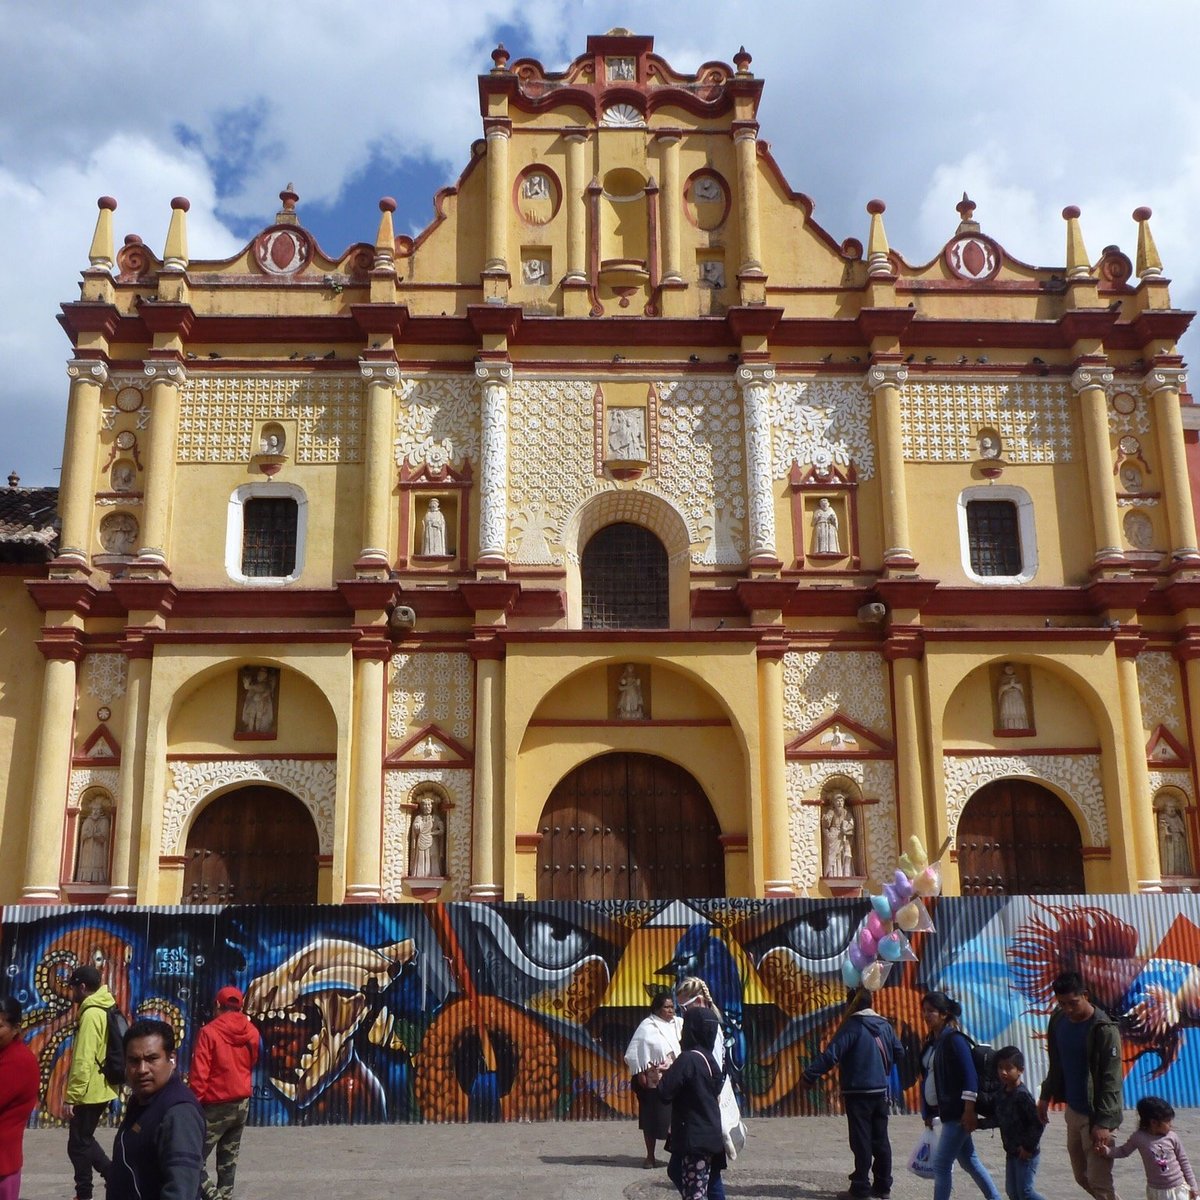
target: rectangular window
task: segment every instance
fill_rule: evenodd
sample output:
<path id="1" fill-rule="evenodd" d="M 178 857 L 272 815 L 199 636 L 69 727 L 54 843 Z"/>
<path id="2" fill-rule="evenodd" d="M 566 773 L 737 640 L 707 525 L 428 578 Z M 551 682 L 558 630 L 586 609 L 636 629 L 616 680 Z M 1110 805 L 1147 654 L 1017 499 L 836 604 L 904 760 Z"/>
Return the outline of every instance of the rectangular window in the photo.
<path id="1" fill-rule="evenodd" d="M 246 500 L 243 506 L 242 572 L 246 577 L 287 577 L 295 571 L 298 512 L 297 502 L 292 498 L 254 497 Z"/>
<path id="2" fill-rule="evenodd" d="M 1022 573 L 1022 560 L 1017 505 L 1009 501 L 978 501 L 967 502 L 967 528 L 971 569 L 977 576 L 1016 576 Z"/>

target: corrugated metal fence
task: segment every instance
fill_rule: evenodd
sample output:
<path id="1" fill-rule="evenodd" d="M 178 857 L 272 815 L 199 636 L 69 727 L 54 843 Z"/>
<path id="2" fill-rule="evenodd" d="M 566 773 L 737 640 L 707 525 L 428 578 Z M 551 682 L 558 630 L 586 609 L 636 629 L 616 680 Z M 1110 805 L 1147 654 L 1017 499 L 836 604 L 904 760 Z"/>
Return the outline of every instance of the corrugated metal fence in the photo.
<path id="1" fill-rule="evenodd" d="M 185 1073 L 196 1029 L 212 1015 L 213 995 L 224 984 L 238 985 L 263 1038 L 251 1121 L 270 1124 L 630 1118 L 636 1111 L 623 1052 L 655 993 L 694 975 L 704 979 L 724 1017 L 727 1055 L 745 1111 L 757 1115 L 798 1115 L 836 1108 L 836 1078 L 808 1089 L 800 1072 L 836 1030 L 847 995 L 839 974 L 844 954 L 868 910 L 867 901 L 724 900 L 641 902 L 187 908 L 6 908 L 0 944 L 5 989 L 26 1005 L 25 1033 L 43 1068 L 42 1123 L 59 1120 L 74 1022 L 65 979 L 79 962 L 97 965 L 125 1013 L 167 1019 L 176 1029 Z M 1035 1088 L 1045 1071 L 1044 1026 L 1052 1004 L 1051 981 L 1062 970 L 1080 970 L 1097 1002 L 1119 1020 L 1126 1050 L 1126 1103 L 1153 1092 L 1180 1108 L 1200 1104 L 1200 895 L 943 899 L 931 905 L 936 930 L 914 939 L 918 962 L 903 964 L 876 996 L 875 1007 L 893 1020 L 907 1052 L 897 1071 L 904 1106 L 915 1108 L 923 991 L 946 990 L 964 1005 L 964 1026 L 977 1040 L 1022 1047 Z"/>

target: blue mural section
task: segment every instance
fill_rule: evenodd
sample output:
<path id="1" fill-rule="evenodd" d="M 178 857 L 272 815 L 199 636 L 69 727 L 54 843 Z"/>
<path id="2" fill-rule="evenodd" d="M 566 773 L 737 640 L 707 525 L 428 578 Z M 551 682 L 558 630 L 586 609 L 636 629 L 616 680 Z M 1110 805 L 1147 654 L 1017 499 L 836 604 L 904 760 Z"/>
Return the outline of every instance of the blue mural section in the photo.
<path id="1" fill-rule="evenodd" d="M 836 1109 L 835 1080 L 809 1089 L 800 1072 L 835 1030 L 847 999 L 840 966 L 869 909 L 869 901 L 719 899 L 657 902 L 186 908 L 8 908 L 0 935 L 1 986 L 26 1005 L 25 1034 L 42 1067 L 41 1123 L 59 1121 L 75 1017 L 65 980 L 80 962 L 97 966 L 126 1014 L 164 1019 L 176 1027 L 185 1074 L 196 1030 L 210 1017 L 217 988 L 238 986 L 264 1041 L 250 1115 L 257 1124 L 550 1120 L 628 1118 L 637 1111 L 622 1055 L 652 996 L 690 976 L 704 978 L 723 1017 L 728 1060 L 744 1111 L 757 1115 L 795 1115 Z M 978 1040 L 1023 1047 L 1035 1086 L 1045 1069 L 1043 1029 L 1053 1003 L 1050 983 L 1061 970 L 1080 970 L 1097 1002 L 1117 1018 L 1124 1037 L 1127 1104 L 1152 1091 L 1181 1108 L 1200 1104 L 1200 896 L 941 899 L 931 905 L 935 930 L 914 937 L 917 960 L 897 966 L 873 1003 L 894 1022 L 907 1052 L 899 1073 L 906 1105 L 915 1109 L 922 992 L 937 987 L 962 999 L 965 1026 Z"/>

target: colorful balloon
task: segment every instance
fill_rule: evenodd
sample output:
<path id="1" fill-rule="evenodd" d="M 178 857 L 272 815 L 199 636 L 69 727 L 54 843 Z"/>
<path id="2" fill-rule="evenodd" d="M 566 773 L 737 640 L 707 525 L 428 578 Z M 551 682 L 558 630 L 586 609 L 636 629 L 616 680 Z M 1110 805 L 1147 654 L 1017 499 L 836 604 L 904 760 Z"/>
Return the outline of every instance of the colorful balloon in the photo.
<path id="1" fill-rule="evenodd" d="M 893 880 L 893 885 L 897 894 L 902 902 L 906 902 L 913 897 L 913 886 L 910 877 L 902 870 L 898 868 L 896 869 Z"/>
<path id="2" fill-rule="evenodd" d="M 904 951 L 907 946 L 907 940 L 902 932 L 897 930 L 889 934 L 879 942 L 878 950 L 881 957 L 889 962 L 899 962 L 904 956 Z"/>
<path id="3" fill-rule="evenodd" d="M 856 988 L 860 986 L 862 982 L 861 970 L 857 968 L 848 956 L 842 963 L 842 977 L 845 984 L 848 988 Z"/>
<path id="4" fill-rule="evenodd" d="M 894 912 L 890 899 L 887 894 L 887 888 L 886 885 L 884 894 L 871 896 L 871 901 L 874 912 L 879 916 L 881 920 L 890 921 Z"/>
<path id="5" fill-rule="evenodd" d="M 880 919 L 879 915 L 873 911 L 867 916 L 865 928 L 877 942 L 887 935 L 892 925 L 890 914 L 886 922 Z"/>
<path id="6" fill-rule="evenodd" d="M 877 939 L 866 927 L 859 931 L 857 939 L 857 943 L 860 949 L 869 957 L 874 957 L 877 950 Z"/>
<path id="7" fill-rule="evenodd" d="M 869 954 L 863 951 L 856 941 L 849 946 L 847 953 L 847 960 L 853 965 L 855 969 L 861 972 L 870 962 L 874 956 L 874 950 Z"/>

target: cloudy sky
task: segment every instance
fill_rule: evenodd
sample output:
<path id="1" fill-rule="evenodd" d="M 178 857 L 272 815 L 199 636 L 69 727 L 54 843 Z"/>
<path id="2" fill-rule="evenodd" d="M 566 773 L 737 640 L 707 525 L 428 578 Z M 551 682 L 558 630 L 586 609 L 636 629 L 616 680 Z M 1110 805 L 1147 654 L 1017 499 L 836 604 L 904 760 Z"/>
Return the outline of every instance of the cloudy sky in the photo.
<path id="1" fill-rule="evenodd" d="M 0 46 L 0 223 L 9 249 L 0 258 L 0 423 L 8 431 L 0 476 L 15 468 L 25 484 L 55 484 L 61 453 L 69 343 L 54 319 L 60 302 L 77 297 L 100 194 L 117 197 L 116 240 L 133 231 L 161 252 L 173 195 L 190 197 L 189 248 L 195 259 L 227 256 L 272 219 L 282 186 L 294 181 L 303 221 L 328 252 L 374 237 L 380 195 L 398 198 L 397 229 L 415 233 L 430 220 L 435 189 L 457 178 L 481 129 L 475 77 L 489 68 L 496 41 L 557 71 L 584 49 L 586 35 L 621 25 L 656 37 L 656 50 L 685 72 L 746 47 L 766 85 L 760 125 L 791 184 L 816 200 L 815 218 L 838 239 L 867 236 L 866 200 L 884 197 L 891 245 L 913 263 L 929 260 L 950 235 L 963 189 L 977 202 L 981 226 L 1017 258 L 1043 265 L 1063 263 L 1063 206 L 1077 203 L 1092 260 L 1110 243 L 1134 253 L 1133 207 L 1147 203 L 1177 307 L 1200 304 L 1200 249 L 1191 223 L 1200 213 L 1200 7 L 1191 0 L 998 0 L 977 6 L 927 0 L 642 0 L 392 0 L 390 4 L 327 0 L 209 0 L 187 5 L 134 0 L 105 5 L 89 0 L 3 0 Z M 1200 351 L 1200 333 L 1183 343 L 1192 358 Z"/>

